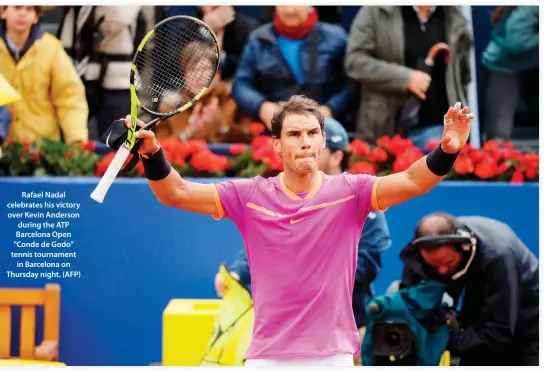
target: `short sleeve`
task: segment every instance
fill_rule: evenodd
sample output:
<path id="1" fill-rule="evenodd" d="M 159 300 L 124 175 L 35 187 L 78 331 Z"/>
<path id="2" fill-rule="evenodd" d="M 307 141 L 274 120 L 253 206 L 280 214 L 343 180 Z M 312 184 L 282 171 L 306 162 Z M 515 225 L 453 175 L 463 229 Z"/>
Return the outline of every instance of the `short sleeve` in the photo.
<path id="1" fill-rule="evenodd" d="M 356 196 L 357 197 L 358 209 L 361 215 L 367 216 L 372 210 L 375 210 L 383 212 L 388 209 L 379 209 L 378 206 L 376 194 L 376 187 L 380 179 L 379 177 L 367 174 L 345 174 L 346 179 Z"/>
<path id="2" fill-rule="evenodd" d="M 248 179 L 231 180 L 213 184 L 211 184 L 213 191 L 217 212 L 214 216 L 213 214 L 214 219 L 219 220 L 226 217 L 235 222 L 239 220 L 245 211 L 245 205 L 256 185 L 256 180 L 252 178 Z"/>

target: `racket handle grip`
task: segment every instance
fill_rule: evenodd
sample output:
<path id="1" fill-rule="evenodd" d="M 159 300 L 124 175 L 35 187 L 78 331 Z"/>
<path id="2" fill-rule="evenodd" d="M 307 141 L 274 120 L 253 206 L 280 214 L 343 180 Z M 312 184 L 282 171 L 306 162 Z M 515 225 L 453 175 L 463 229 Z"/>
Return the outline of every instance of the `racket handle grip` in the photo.
<path id="1" fill-rule="evenodd" d="M 113 159 L 111 163 L 95 189 L 91 194 L 91 198 L 99 203 L 102 203 L 109 189 L 113 183 L 115 179 L 121 170 L 124 163 L 130 154 L 130 150 L 123 145 L 119 149 Z"/>

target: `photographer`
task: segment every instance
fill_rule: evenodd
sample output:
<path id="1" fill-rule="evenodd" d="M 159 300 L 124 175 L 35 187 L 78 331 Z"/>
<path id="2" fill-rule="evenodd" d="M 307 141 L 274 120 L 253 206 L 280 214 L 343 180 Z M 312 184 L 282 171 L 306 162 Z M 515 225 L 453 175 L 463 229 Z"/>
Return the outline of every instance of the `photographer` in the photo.
<path id="1" fill-rule="evenodd" d="M 448 348 L 453 356 L 460 356 L 460 365 L 538 365 L 539 283 L 538 260 L 533 254 L 506 224 L 486 217 L 454 217 L 445 213 L 438 212 L 425 217 L 418 223 L 414 239 L 400 254 L 405 266 L 401 286 L 414 286 L 425 278 L 446 283 L 448 292 L 455 300 L 455 305 L 462 301 L 459 316 L 461 332 L 452 336 Z"/>

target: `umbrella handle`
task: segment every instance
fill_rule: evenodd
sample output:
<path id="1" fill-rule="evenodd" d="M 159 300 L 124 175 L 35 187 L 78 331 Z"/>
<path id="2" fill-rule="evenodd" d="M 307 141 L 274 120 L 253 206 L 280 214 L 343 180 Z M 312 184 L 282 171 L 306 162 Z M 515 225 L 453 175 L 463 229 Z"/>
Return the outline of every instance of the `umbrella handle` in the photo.
<path id="1" fill-rule="evenodd" d="M 450 54 L 450 49 L 448 45 L 446 43 L 442 42 L 438 42 L 431 47 L 425 60 L 425 64 L 430 67 L 433 67 L 435 63 L 436 57 L 440 52 L 444 52 L 445 54 L 445 62 L 449 64 Z"/>

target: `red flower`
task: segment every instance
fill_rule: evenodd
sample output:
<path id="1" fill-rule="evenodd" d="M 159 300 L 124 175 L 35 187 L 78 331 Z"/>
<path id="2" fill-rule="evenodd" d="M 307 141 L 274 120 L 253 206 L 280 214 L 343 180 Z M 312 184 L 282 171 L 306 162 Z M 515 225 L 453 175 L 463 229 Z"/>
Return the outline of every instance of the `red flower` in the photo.
<path id="1" fill-rule="evenodd" d="M 255 148 L 252 153 L 252 159 L 255 161 L 261 161 L 266 158 L 271 158 L 269 157 L 277 156 L 272 146 L 260 146 L 262 147 Z"/>
<path id="2" fill-rule="evenodd" d="M 37 162 L 41 159 L 42 155 L 42 152 L 41 151 L 33 154 L 32 154 L 30 158 L 32 162 Z"/>
<path id="3" fill-rule="evenodd" d="M 208 149 L 203 149 L 192 155 L 191 160 L 191 164 L 197 172 L 215 172 L 224 171 L 228 169 L 228 161 L 226 156 L 220 156 L 215 154 Z"/>
<path id="4" fill-rule="evenodd" d="M 355 156 L 360 157 L 364 157 L 368 156 L 370 152 L 370 148 L 369 144 L 365 142 L 360 139 L 356 138 L 350 144 L 351 149 L 355 155 Z"/>
<path id="5" fill-rule="evenodd" d="M 531 180 L 537 178 L 538 174 L 537 168 L 532 166 L 526 166 L 525 169 L 525 175 L 528 180 Z"/>
<path id="6" fill-rule="evenodd" d="M 524 165 L 534 167 L 538 167 L 539 165 L 539 155 L 537 154 L 525 154 L 527 155 L 523 156 L 522 161 L 521 161 Z"/>
<path id="7" fill-rule="evenodd" d="M 278 156 L 274 153 L 272 156 L 263 158 L 263 162 L 267 165 L 267 167 L 270 172 L 280 172 L 284 170 L 284 167 L 283 160 Z"/>
<path id="8" fill-rule="evenodd" d="M 525 175 L 528 180 L 538 178 L 539 156 L 535 154 L 527 154 L 521 158 L 519 165 L 519 170 L 523 169 Z"/>
<path id="9" fill-rule="evenodd" d="M 91 140 L 82 143 L 83 149 L 91 152 L 95 152 L 96 148 L 96 144 L 95 141 Z"/>
<path id="10" fill-rule="evenodd" d="M 524 180 L 523 173 L 520 171 L 515 171 L 512 176 L 511 179 L 511 183 L 518 184 L 520 184 L 524 182 Z"/>
<path id="11" fill-rule="evenodd" d="M 187 144 L 189 148 L 188 152 L 190 153 L 188 154 L 193 154 L 198 152 L 201 150 L 207 149 L 207 144 L 205 140 L 200 140 L 195 139 L 187 141 Z"/>
<path id="12" fill-rule="evenodd" d="M 461 153 L 468 153 L 473 150 L 473 148 L 471 144 L 467 142 L 463 147 L 461 150 Z"/>
<path id="13" fill-rule="evenodd" d="M 383 136 L 377 139 L 377 145 L 383 148 L 388 149 L 390 145 L 391 139 L 391 138 L 387 136 Z"/>
<path id="14" fill-rule="evenodd" d="M 354 174 L 366 174 L 375 175 L 375 170 L 372 164 L 370 164 L 370 163 L 363 161 L 355 163 L 349 170 L 349 173 Z"/>
<path id="15" fill-rule="evenodd" d="M 512 150 L 514 148 L 514 144 L 512 142 L 508 141 L 509 142 L 504 142 L 502 145 L 503 148 L 507 150 Z"/>
<path id="16" fill-rule="evenodd" d="M 142 161 L 138 161 L 138 162 L 135 168 L 136 168 L 137 173 L 142 176 L 146 175 L 145 174 L 144 167 Z"/>
<path id="17" fill-rule="evenodd" d="M 481 179 L 490 179 L 496 174 L 497 170 L 497 163 L 491 155 L 487 154 L 483 154 L 482 158 L 476 165 L 475 174 Z"/>
<path id="18" fill-rule="evenodd" d="M 402 138 L 400 135 L 395 135 L 394 137 L 388 140 L 384 140 L 383 141 L 384 137 L 378 139 L 378 145 L 386 149 L 391 153 L 397 156 L 399 156 L 409 149 L 415 148 L 413 142 L 409 139 Z"/>
<path id="19" fill-rule="evenodd" d="M 266 128 L 265 127 L 262 123 L 256 122 L 254 123 L 249 124 L 249 130 L 254 136 L 258 136 L 264 132 Z"/>
<path id="20" fill-rule="evenodd" d="M 453 168 L 455 172 L 462 175 L 466 174 L 470 174 L 474 173 L 474 164 L 470 157 L 467 155 L 459 155 L 459 156 L 454 164 Z"/>
<path id="21" fill-rule="evenodd" d="M 499 166 L 498 166 L 496 171 L 495 176 L 499 176 L 505 174 L 509 169 L 508 163 L 504 162 L 501 162 Z"/>
<path id="22" fill-rule="evenodd" d="M 170 157 L 170 160 L 173 156 L 171 155 L 176 152 L 177 142 L 179 141 L 172 139 L 164 139 L 159 142 L 167 158 Z"/>
<path id="23" fill-rule="evenodd" d="M 99 177 L 102 177 L 105 173 L 107 169 L 110 165 L 112 161 L 116 154 L 116 152 L 108 152 L 102 159 L 101 161 L 97 163 L 95 170 L 95 175 Z M 129 163 L 133 156 L 134 155 L 129 155 L 125 161 L 124 162 L 122 168 L 123 168 Z"/>
<path id="24" fill-rule="evenodd" d="M 483 149 L 484 151 L 495 152 L 500 150 L 499 145 L 493 140 L 487 140 L 483 145 Z"/>
<path id="25" fill-rule="evenodd" d="M 162 148 L 165 150 L 175 145 L 175 143 L 177 140 L 170 138 L 165 138 L 163 139 L 157 139 L 157 140 Z"/>
<path id="26" fill-rule="evenodd" d="M 230 145 L 229 150 L 230 154 L 235 155 L 239 155 L 245 151 L 246 149 L 246 145 L 241 143 L 237 143 L 239 144 L 234 144 Z"/>
<path id="27" fill-rule="evenodd" d="M 191 154 L 195 153 L 201 150 L 201 148 L 207 148 L 207 146 L 202 147 L 202 141 L 184 141 L 176 139 L 163 139 L 160 143 L 162 147 L 166 157 L 171 164 L 182 167 L 185 166 L 187 157 Z"/>
<path id="28" fill-rule="evenodd" d="M 177 140 L 177 145 L 175 148 L 174 156 L 173 160 L 173 164 L 181 167 L 185 166 L 187 157 L 189 156 L 191 149 L 188 143 L 184 141 L 179 140 L 178 142 Z"/>
<path id="29" fill-rule="evenodd" d="M 417 148 L 412 146 L 412 147 L 405 149 L 401 154 L 397 156 L 393 164 L 392 173 L 396 173 L 401 172 L 408 169 L 412 164 L 422 157 L 423 157 L 423 153 Z"/>
<path id="30" fill-rule="evenodd" d="M 272 141 L 273 139 L 269 136 L 261 136 L 263 135 L 254 137 L 251 143 L 251 147 L 254 149 L 264 146 L 270 146 L 272 145 Z"/>
<path id="31" fill-rule="evenodd" d="M 222 172 L 228 170 L 229 168 L 228 160 L 226 156 L 222 156 L 214 154 L 212 158 L 213 158 L 212 167 L 211 166 L 211 171 L 218 172 Z"/>
<path id="32" fill-rule="evenodd" d="M 521 152 L 517 151 L 505 151 L 503 155 L 503 158 L 507 160 L 518 160 L 522 158 L 523 156 L 523 154 Z"/>
<path id="33" fill-rule="evenodd" d="M 493 151 L 487 152 L 494 160 L 497 163 L 503 159 L 505 154 L 504 151 L 500 151 L 500 150 L 498 151 Z"/>
<path id="34" fill-rule="evenodd" d="M 105 173 L 112 161 L 115 156 L 115 152 L 108 152 L 102 159 L 101 161 L 97 163 L 95 171 L 95 175 L 98 177 L 102 177 Z"/>
<path id="35" fill-rule="evenodd" d="M 200 151 L 196 153 L 191 157 L 191 164 L 197 172 L 201 172 L 205 171 L 208 167 L 209 157 L 210 157 L 208 152 L 204 151 Z"/>
<path id="36" fill-rule="evenodd" d="M 374 147 L 370 152 L 369 157 L 372 162 L 377 163 L 381 163 L 386 161 L 388 157 L 388 156 L 387 152 L 383 149 L 379 147 Z"/>
<path id="37" fill-rule="evenodd" d="M 23 143 L 24 151 L 24 155 L 27 155 L 29 152 L 30 148 L 32 144 L 30 141 L 26 141 Z"/>
<path id="38" fill-rule="evenodd" d="M 475 164 L 479 162 L 485 157 L 485 153 L 481 151 L 475 150 L 473 150 L 469 152 L 468 155 Z"/>

